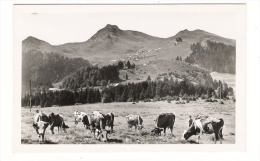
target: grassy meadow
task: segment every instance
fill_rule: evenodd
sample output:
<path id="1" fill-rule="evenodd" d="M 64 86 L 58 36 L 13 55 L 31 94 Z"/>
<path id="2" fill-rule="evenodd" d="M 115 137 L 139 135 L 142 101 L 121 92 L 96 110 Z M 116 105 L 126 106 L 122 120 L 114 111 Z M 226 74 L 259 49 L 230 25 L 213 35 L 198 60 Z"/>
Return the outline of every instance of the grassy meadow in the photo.
<path id="1" fill-rule="evenodd" d="M 223 105 L 218 103 L 204 102 L 204 100 L 199 100 L 185 104 L 175 104 L 175 100 L 168 104 L 167 101 L 151 102 L 140 102 L 132 105 L 132 102 L 108 103 L 87 104 L 70 106 L 42 108 L 39 109 L 48 116 L 52 112 L 62 114 L 65 120 L 65 123 L 70 127 L 65 134 L 64 130 L 59 132 L 56 127 L 54 131 L 56 133 L 52 136 L 49 125 L 46 130 L 45 135 L 45 144 L 196 144 L 197 136 L 193 136 L 186 141 L 180 141 L 184 130 L 187 130 L 188 126 L 188 121 L 190 114 L 194 118 L 199 114 L 210 115 L 210 116 L 224 119 L 223 135 L 224 139 L 223 144 L 235 144 L 235 103 L 231 100 L 224 101 Z M 82 111 L 88 114 L 95 110 L 104 113 L 112 112 L 115 116 L 114 127 L 115 133 L 108 134 L 108 142 L 102 142 L 95 140 L 89 130 L 84 129 L 82 122 L 75 126 L 74 121 L 73 112 L 76 110 Z M 33 108 L 31 112 L 30 112 L 29 108 L 22 108 L 21 117 L 21 144 L 38 144 L 38 137 L 35 130 L 32 128 L 33 117 L 38 108 Z M 166 129 L 166 136 L 163 135 L 159 136 L 151 136 L 150 132 L 155 126 L 155 120 L 158 115 L 167 112 L 172 112 L 176 116 L 173 132 L 176 138 L 171 136 L 170 129 Z M 129 114 L 139 114 L 143 119 L 144 129 L 140 132 L 133 130 L 128 130 L 125 117 Z M 213 144 L 212 135 L 203 134 L 200 144 Z M 220 111 L 222 106 L 222 112 Z"/>

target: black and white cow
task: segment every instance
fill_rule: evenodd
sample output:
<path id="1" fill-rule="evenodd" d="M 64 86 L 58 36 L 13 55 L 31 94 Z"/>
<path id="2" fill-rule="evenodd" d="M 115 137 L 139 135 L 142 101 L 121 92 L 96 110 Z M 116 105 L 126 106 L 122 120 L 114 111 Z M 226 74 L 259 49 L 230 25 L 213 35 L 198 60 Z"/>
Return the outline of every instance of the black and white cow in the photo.
<path id="1" fill-rule="evenodd" d="M 198 143 L 199 141 L 199 140 L 202 136 L 203 133 L 208 134 L 214 134 L 214 142 L 216 145 L 217 140 L 220 140 L 221 145 L 222 143 L 223 137 L 222 130 L 223 132 L 224 120 L 221 118 L 215 118 L 208 116 L 202 115 L 200 115 L 196 117 L 194 122 L 192 124 L 188 129 L 187 132 L 185 129 L 183 135 L 183 139 L 187 140 L 189 138 L 193 135 L 195 135 L 199 134 L 198 137 Z"/>

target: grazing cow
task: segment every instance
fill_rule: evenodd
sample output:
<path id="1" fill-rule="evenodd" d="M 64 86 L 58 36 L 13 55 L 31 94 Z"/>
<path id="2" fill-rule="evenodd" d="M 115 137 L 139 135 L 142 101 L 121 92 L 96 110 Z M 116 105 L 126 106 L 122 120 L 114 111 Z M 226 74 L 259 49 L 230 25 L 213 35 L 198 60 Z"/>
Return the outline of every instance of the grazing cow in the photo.
<path id="1" fill-rule="evenodd" d="M 78 122 L 82 122 L 84 116 L 86 116 L 86 113 L 78 111 L 77 109 L 73 114 L 75 119 L 75 125 L 79 124 L 78 123 Z"/>
<path id="2" fill-rule="evenodd" d="M 49 120 L 48 116 L 41 112 L 42 111 L 37 110 L 35 115 L 34 118 L 33 123 L 33 127 L 36 131 L 38 135 L 39 139 L 39 142 L 44 142 L 44 137 L 45 131 L 49 124 Z"/>
<path id="3" fill-rule="evenodd" d="M 173 131 L 173 127 L 175 122 L 175 115 L 171 113 L 165 113 L 161 114 L 157 117 L 156 122 L 158 128 L 163 128 L 164 132 L 164 135 L 166 135 L 166 128 L 170 128 L 171 132 L 171 134 L 175 137 L 172 132 Z"/>
<path id="4" fill-rule="evenodd" d="M 111 113 L 103 114 L 97 111 L 94 111 L 90 116 L 90 118 L 89 123 L 91 127 L 93 132 L 94 132 L 94 138 L 101 140 L 105 142 L 107 141 L 107 135 L 108 131 L 104 128 L 107 126 L 111 127 L 111 132 L 113 132 L 114 117 L 113 113 Z"/>
<path id="5" fill-rule="evenodd" d="M 126 120 L 128 125 L 128 128 L 132 130 L 133 125 L 135 128 L 135 132 L 136 130 L 136 129 L 141 130 L 142 130 L 143 127 L 142 122 L 143 124 L 143 119 L 138 115 L 132 115 L 130 114 L 126 116 Z"/>
<path id="6" fill-rule="evenodd" d="M 161 131 L 162 131 L 164 130 L 157 127 L 156 127 L 152 130 L 151 131 L 151 135 L 155 135 L 160 136 L 161 135 Z"/>
<path id="7" fill-rule="evenodd" d="M 59 130 L 61 127 L 64 131 L 65 132 L 66 132 L 66 128 L 69 128 L 65 123 L 62 115 L 58 114 L 55 115 L 54 113 L 51 113 L 49 116 L 50 129 L 52 132 L 53 135 L 54 133 L 54 127 L 57 127 L 58 128 L 58 132 L 59 134 Z"/>
<path id="8" fill-rule="evenodd" d="M 186 140 L 193 135 L 195 135 L 199 133 L 198 138 L 198 143 L 203 133 L 208 134 L 214 134 L 214 142 L 216 145 L 217 140 L 221 139 L 220 140 L 221 145 L 222 143 L 223 137 L 222 132 L 224 124 L 224 120 L 221 118 L 213 118 L 208 116 L 200 115 L 199 115 L 188 129 L 187 132 L 185 129 L 183 135 L 183 136 L 185 140 Z"/>

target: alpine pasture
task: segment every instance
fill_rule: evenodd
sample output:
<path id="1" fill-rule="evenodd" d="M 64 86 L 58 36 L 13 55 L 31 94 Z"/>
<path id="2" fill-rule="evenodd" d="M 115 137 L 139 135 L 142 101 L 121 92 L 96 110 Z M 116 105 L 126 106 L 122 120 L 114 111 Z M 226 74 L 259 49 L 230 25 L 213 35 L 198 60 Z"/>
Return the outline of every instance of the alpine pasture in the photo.
<path id="1" fill-rule="evenodd" d="M 139 102 L 134 104 L 131 102 L 123 102 L 88 104 L 70 106 L 54 107 L 38 108 L 44 113 L 48 115 L 53 112 L 62 114 L 66 123 L 70 128 L 65 132 L 60 129 L 59 135 L 56 127 L 54 131 L 56 133 L 51 135 L 50 126 L 46 129 L 45 136 L 45 144 L 196 144 L 197 136 L 193 136 L 186 141 L 182 141 L 181 138 L 184 130 L 187 130 L 188 126 L 188 120 L 190 115 L 194 119 L 197 115 L 202 114 L 224 119 L 223 138 L 224 136 L 223 144 L 235 144 L 235 103 L 231 100 L 227 100 L 222 104 L 209 102 L 205 102 L 203 99 L 184 104 L 175 104 L 175 100 L 170 103 L 166 101 L 148 102 Z M 115 115 L 114 126 L 115 133 L 108 134 L 108 142 L 102 142 L 94 139 L 90 131 L 84 128 L 82 122 L 75 126 L 73 112 L 76 110 L 83 111 L 89 115 L 93 111 L 99 111 L 103 113 L 111 112 Z M 21 107 L 21 144 L 38 144 L 38 136 L 32 125 L 33 117 L 35 115 L 37 108 L 32 108 L 31 113 L 29 108 Z M 166 131 L 166 136 L 163 135 L 159 136 L 152 136 L 150 132 L 155 126 L 155 120 L 158 115 L 162 113 L 166 113 L 168 112 L 172 113 L 176 116 L 173 133 L 176 137 L 171 136 L 169 128 Z M 141 116 L 143 120 L 144 129 L 140 132 L 133 130 L 128 130 L 125 116 L 129 114 L 136 114 Z M 211 135 L 203 134 L 200 144 L 213 144 L 213 136 Z"/>

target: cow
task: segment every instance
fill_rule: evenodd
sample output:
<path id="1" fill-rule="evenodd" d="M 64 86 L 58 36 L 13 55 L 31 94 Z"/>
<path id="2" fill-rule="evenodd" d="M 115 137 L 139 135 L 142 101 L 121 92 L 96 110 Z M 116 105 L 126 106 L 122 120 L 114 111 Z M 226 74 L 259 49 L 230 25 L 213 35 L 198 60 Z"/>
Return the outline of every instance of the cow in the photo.
<path id="1" fill-rule="evenodd" d="M 187 140 L 189 138 L 193 135 L 199 134 L 198 137 L 198 141 L 197 141 L 199 144 L 199 139 L 201 138 L 203 133 L 208 134 L 214 134 L 214 142 L 216 145 L 217 140 L 220 140 L 220 144 L 222 144 L 223 137 L 222 130 L 223 132 L 224 120 L 221 118 L 215 118 L 208 116 L 202 115 L 200 115 L 196 117 L 194 122 L 192 124 L 188 129 L 187 132 L 185 129 L 183 135 L 183 139 Z"/>
<path id="2" fill-rule="evenodd" d="M 59 134 L 59 130 L 61 127 L 64 131 L 65 132 L 66 132 L 66 128 L 69 128 L 65 123 L 62 115 L 58 114 L 55 115 L 54 113 L 51 113 L 49 116 L 50 129 L 53 135 L 54 133 L 54 127 L 57 127 L 58 128 L 58 132 Z"/>
<path id="3" fill-rule="evenodd" d="M 173 127 L 175 122 L 175 115 L 171 113 L 162 113 L 164 114 L 160 114 L 155 121 L 156 121 L 157 128 L 163 128 L 164 134 L 165 136 L 166 134 L 166 128 L 170 128 L 172 136 L 174 136 L 175 137 L 172 132 L 173 131 Z"/>
<path id="4" fill-rule="evenodd" d="M 151 131 L 151 135 L 155 135 L 160 136 L 161 135 L 161 131 L 162 131 L 164 130 L 157 127 L 156 127 L 152 130 Z"/>
<path id="5" fill-rule="evenodd" d="M 75 121 L 75 126 L 79 123 L 77 122 L 82 122 L 84 116 L 88 115 L 87 114 L 83 112 L 81 112 L 77 110 L 73 113 Z"/>
<path id="6" fill-rule="evenodd" d="M 98 139 L 105 142 L 107 141 L 107 134 L 108 132 L 105 127 L 107 126 L 111 127 L 111 131 L 109 132 L 113 132 L 114 117 L 113 113 L 111 113 L 103 114 L 97 111 L 93 111 L 91 115 L 90 114 L 89 124 L 92 132 L 93 130 L 94 134 L 94 138 Z M 85 119 L 86 121 L 86 116 Z"/>
<path id="7" fill-rule="evenodd" d="M 138 115 L 132 115 L 130 114 L 126 116 L 126 120 L 128 125 L 128 129 L 131 129 L 132 130 L 133 125 L 135 128 L 135 132 L 137 128 L 139 131 L 143 129 L 141 128 L 144 128 L 142 124 L 143 124 L 143 119 Z"/>
<path id="8" fill-rule="evenodd" d="M 44 136 L 46 128 L 49 126 L 49 119 L 47 115 L 43 113 L 42 112 L 42 111 L 37 110 L 33 120 L 33 127 L 36 131 L 37 133 L 39 138 L 39 142 L 44 142 Z"/>

